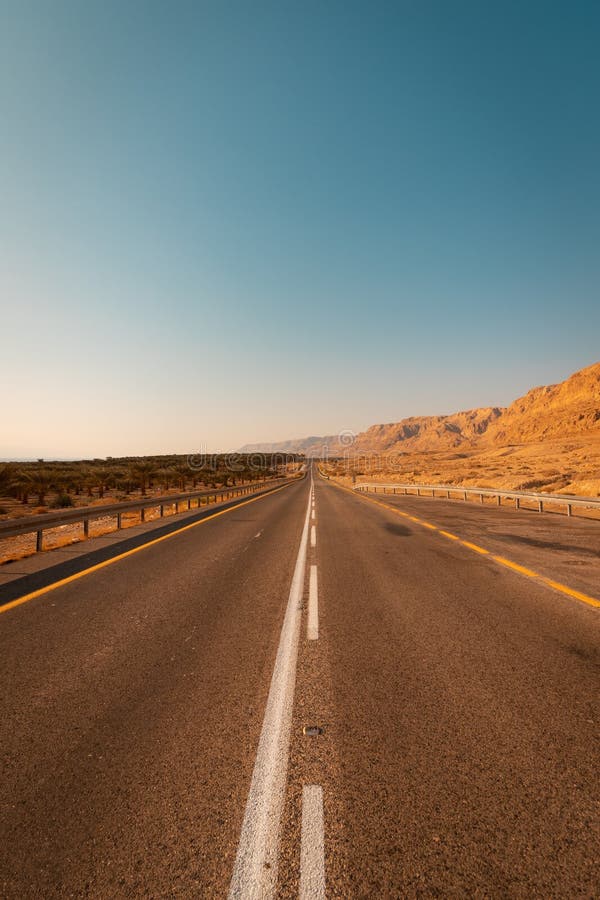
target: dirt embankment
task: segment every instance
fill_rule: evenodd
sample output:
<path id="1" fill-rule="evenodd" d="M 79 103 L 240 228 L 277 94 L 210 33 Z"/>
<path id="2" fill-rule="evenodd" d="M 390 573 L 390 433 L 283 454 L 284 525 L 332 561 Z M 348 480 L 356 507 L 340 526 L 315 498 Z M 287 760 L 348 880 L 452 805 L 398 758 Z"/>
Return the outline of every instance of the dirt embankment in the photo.
<path id="1" fill-rule="evenodd" d="M 476 486 L 485 488 L 573 494 L 588 496 L 600 496 L 600 436 L 591 438 L 547 441 L 497 447 L 434 452 L 409 452 L 397 454 L 365 454 L 361 456 L 350 456 L 329 464 L 332 472 L 350 479 L 397 482 L 421 484 L 449 484 L 469 487 Z"/>

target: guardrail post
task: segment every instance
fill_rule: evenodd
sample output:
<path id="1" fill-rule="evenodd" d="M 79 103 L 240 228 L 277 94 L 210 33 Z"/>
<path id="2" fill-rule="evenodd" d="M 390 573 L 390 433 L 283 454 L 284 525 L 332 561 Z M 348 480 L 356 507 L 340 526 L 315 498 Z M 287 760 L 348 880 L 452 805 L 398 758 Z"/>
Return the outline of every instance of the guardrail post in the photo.
<path id="1" fill-rule="evenodd" d="M 83 520 L 83 530 L 84 538 L 88 539 L 89 533 L 89 518 L 88 520 L 87 518 Z"/>
<path id="2" fill-rule="evenodd" d="M 122 527 L 122 515 L 119 511 L 119 513 L 117 513 L 117 529 L 121 529 Z"/>
<path id="3" fill-rule="evenodd" d="M 468 491 L 464 490 L 464 499 L 466 502 L 467 498 L 467 492 Z"/>
<path id="4" fill-rule="evenodd" d="M 572 505 L 569 503 L 566 504 L 567 508 L 567 516 L 572 516 Z"/>
<path id="5" fill-rule="evenodd" d="M 42 530 L 38 530 L 36 534 L 36 552 L 38 552 L 42 551 L 43 536 L 43 532 Z"/>
<path id="6" fill-rule="evenodd" d="M 187 509 L 190 510 L 191 508 L 191 498 L 188 498 L 187 505 Z"/>
<path id="7" fill-rule="evenodd" d="M 483 495 L 481 492 L 479 496 L 480 498 L 480 502 L 482 505 L 484 501 L 483 500 Z"/>
<path id="8" fill-rule="evenodd" d="M 141 523 L 144 523 L 145 521 L 145 509 L 143 506 L 140 511 L 140 519 Z"/>
<path id="9" fill-rule="evenodd" d="M 515 509 L 519 509 L 520 507 L 520 498 L 516 497 L 518 498 L 515 498 Z"/>
<path id="10" fill-rule="evenodd" d="M 162 504 L 160 504 L 160 517 L 164 517 L 164 505 Z"/>
<path id="11" fill-rule="evenodd" d="M 497 496 L 497 505 L 500 506 L 501 506 L 501 496 L 499 493 Z"/>
<path id="12" fill-rule="evenodd" d="M 417 487 L 417 496 L 421 496 L 420 489 L 421 488 Z"/>
<path id="13" fill-rule="evenodd" d="M 543 512 L 543 502 L 544 501 L 540 500 L 538 502 L 538 512 Z"/>
<path id="14" fill-rule="evenodd" d="M 450 499 L 450 490 L 447 490 L 446 493 L 447 499 Z"/>

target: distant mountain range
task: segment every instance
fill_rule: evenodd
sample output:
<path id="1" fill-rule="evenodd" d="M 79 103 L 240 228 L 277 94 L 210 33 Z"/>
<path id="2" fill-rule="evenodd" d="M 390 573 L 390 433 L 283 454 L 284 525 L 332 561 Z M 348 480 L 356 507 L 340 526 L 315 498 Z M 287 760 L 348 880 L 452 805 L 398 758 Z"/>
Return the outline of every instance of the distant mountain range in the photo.
<path id="1" fill-rule="evenodd" d="M 247 444 L 240 448 L 239 452 L 244 453 L 277 453 L 281 452 L 296 453 L 301 453 L 311 456 L 322 456 L 325 447 L 337 445 L 338 441 L 338 435 L 331 435 L 329 436 L 312 436 L 284 441 L 271 443 L 263 443 Z"/>
<path id="2" fill-rule="evenodd" d="M 577 372 L 564 381 L 557 384 L 534 388 L 507 407 L 484 407 L 442 416 L 409 417 L 395 423 L 374 425 L 357 435 L 351 444 L 337 435 L 317 436 L 272 443 L 248 444 L 241 448 L 241 452 L 295 452 L 313 456 L 322 456 L 326 446 L 330 455 L 381 453 L 400 453 L 406 451 L 436 451 L 462 447 L 467 448 L 501 446 L 543 441 L 571 436 L 600 438 L 600 361 Z"/>

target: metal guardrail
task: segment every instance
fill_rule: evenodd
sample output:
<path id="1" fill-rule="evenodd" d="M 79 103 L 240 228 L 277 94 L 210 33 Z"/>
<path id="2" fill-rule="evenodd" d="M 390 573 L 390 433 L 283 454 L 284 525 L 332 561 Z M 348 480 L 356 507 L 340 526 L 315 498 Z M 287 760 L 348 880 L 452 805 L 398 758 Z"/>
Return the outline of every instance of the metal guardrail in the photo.
<path id="1" fill-rule="evenodd" d="M 164 516 L 165 508 L 175 506 L 173 514 L 179 513 L 179 504 L 187 502 L 187 510 L 192 509 L 192 501 L 197 500 L 195 509 L 210 504 L 213 497 L 215 503 L 243 495 L 260 493 L 277 482 L 286 484 L 295 479 L 289 478 L 284 480 L 272 479 L 259 486 L 255 483 L 215 490 L 215 489 L 143 498 L 139 500 L 88 507 L 71 508 L 54 512 L 7 520 L 0 523 L 0 539 L 28 534 L 36 533 L 36 552 L 43 550 L 43 532 L 48 529 L 79 522 L 83 523 L 83 537 L 89 538 L 89 521 L 104 518 L 116 518 L 116 530 L 122 528 L 122 517 L 124 513 L 140 511 L 140 521 L 145 522 L 145 510 L 150 509 L 160 509 L 160 517 Z"/>
<path id="2" fill-rule="evenodd" d="M 539 512 L 544 512 L 544 503 L 565 505 L 567 517 L 572 515 L 573 507 L 580 507 L 600 510 L 600 497 L 586 497 L 574 495 L 568 495 L 487 489 L 476 487 L 466 488 L 454 485 L 396 484 L 362 483 L 352 486 L 355 491 L 391 493 L 407 495 L 426 496 L 428 491 L 432 497 L 444 495 L 446 499 L 452 499 L 452 495 L 459 495 L 460 499 L 466 500 L 471 496 L 478 497 L 481 504 L 485 496 L 495 498 L 499 507 L 503 500 L 514 500 L 516 509 L 519 509 L 522 501 L 527 501 L 535 503 Z"/>

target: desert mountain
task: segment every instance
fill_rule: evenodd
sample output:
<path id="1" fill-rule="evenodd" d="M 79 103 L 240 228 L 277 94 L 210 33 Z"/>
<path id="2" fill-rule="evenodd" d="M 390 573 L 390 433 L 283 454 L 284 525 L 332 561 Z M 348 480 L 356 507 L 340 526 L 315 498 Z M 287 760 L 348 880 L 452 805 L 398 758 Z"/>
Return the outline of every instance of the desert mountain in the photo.
<path id="1" fill-rule="evenodd" d="M 309 455 L 322 455 L 324 446 L 328 446 L 330 455 L 344 453 L 391 453 L 447 450 L 455 448 L 495 447 L 536 442 L 573 436 L 584 437 L 600 436 L 600 361 L 577 372 L 561 383 L 534 388 L 506 408 L 492 407 L 478 408 L 449 415 L 410 417 L 395 423 L 373 425 L 364 432 L 359 433 L 351 446 L 342 446 L 336 436 L 313 437 L 271 444 L 257 444 L 244 446 L 241 452 L 300 452 Z"/>
<path id="2" fill-rule="evenodd" d="M 534 388 L 510 405 L 486 432 L 486 440 L 498 446 L 509 444 L 526 443 L 570 436 L 600 436 L 600 362 L 579 371 L 559 384 Z"/>
<path id="3" fill-rule="evenodd" d="M 409 449 L 413 451 L 450 449 L 467 443 L 472 445 L 483 435 L 494 421 L 502 415 L 502 410 L 496 407 L 469 410 L 446 416 L 431 416 L 406 418 L 397 423 L 372 426 L 358 435 L 352 449 L 357 453 L 372 452 L 401 452 Z"/>
<path id="4" fill-rule="evenodd" d="M 244 453 L 302 453 L 308 456 L 319 456 L 323 455 L 325 447 L 337 446 L 338 435 L 331 435 L 329 436 L 313 436 L 272 443 L 261 443 L 247 444 L 242 447 L 239 452 Z"/>

